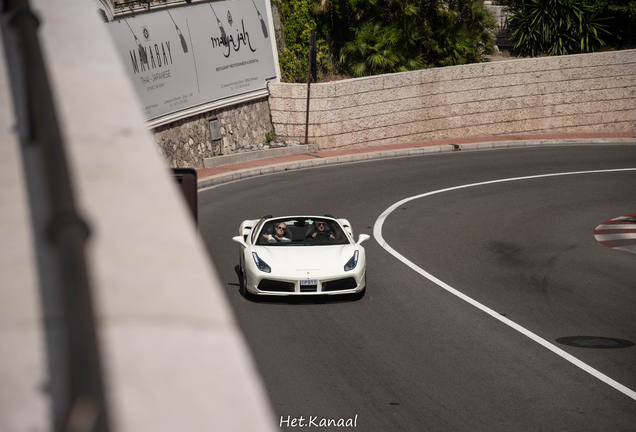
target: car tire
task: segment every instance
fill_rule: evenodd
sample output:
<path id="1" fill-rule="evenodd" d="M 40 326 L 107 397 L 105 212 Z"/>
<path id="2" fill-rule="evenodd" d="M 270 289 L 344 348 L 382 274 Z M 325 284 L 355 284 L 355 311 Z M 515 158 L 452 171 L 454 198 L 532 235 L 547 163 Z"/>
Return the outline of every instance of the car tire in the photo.
<path id="1" fill-rule="evenodd" d="M 239 291 L 242 296 L 247 299 L 251 295 L 248 291 L 246 287 L 246 279 L 245 270 L 243 264 L 243 260 L 242 251 L 240 251 L 239 254 L 239 274 L 240 278 L 239 283 L 240 281 Z"/>
<path id="2" fill-rule="evenodd" d="M 241 293 L 245 299 L 249 300 L 253 299 L 253 294 L 248 291 L 247 286 L 247 281 L 244 269 L 242 268 L 241 267 L 241 272 L 240 291 Z"/>

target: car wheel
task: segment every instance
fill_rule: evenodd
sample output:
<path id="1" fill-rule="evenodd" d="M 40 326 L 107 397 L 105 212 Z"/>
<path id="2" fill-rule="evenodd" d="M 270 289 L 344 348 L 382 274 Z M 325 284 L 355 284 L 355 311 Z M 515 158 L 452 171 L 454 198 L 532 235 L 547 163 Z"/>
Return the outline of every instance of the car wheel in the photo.
<path id="1" fill-rule="evenodd" d="M 253 294 L 250 293 L 247 289 L 247 280 L 246 276 L 245 271 L 242 267 L 241 269 L 241 285 L 240 289 L 242 294 L 244 298 L 249 300 L 253 298 Z"/>
<path id="2" fill-rule="evenodd" d="M 243 258 L 242 251 L 240 251 L 239 254 L 239 270 L 240 282 L 239 291 L 246 299 L 248 295 L 249 294 L 246 288 L 246 279 L 245 270 L 243 264 Z"/>

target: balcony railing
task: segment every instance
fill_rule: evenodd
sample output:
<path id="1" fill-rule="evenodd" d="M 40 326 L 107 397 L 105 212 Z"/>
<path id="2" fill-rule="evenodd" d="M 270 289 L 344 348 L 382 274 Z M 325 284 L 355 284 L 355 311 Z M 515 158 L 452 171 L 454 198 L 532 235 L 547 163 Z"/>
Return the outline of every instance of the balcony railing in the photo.
<path id="1" fill-rule="evenodd" d="M 195 3 L 208 2 L 211 0 L 132 0 L 134 1 L 115 0 L 113 3 L 115 16 L 127 15 L 152 11 L 153 9 L 157 9 Z"/>

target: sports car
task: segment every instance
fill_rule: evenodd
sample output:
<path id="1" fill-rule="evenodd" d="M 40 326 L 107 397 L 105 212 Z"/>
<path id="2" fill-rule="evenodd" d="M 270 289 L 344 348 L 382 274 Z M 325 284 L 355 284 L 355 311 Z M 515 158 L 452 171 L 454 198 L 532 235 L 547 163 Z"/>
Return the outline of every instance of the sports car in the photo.
<path id="1" fill-rule="evenodd" d="M 356 242 L 349 222 L 345 219 L 337 219 L 330 215 L 320 216 L 296 216 L 274 217 L 268 215 L 260 219 L 244 220 L 239 227 L 239 235 L 232 239 L 240 245 L 240 265 L 241 283 L 244 294 L 284 296 L 295 295 L 326 295 L 364 293 L 366 286 L 366 255 L 361 243 L 369 239 L 369 235 L 361 234 Z"/>

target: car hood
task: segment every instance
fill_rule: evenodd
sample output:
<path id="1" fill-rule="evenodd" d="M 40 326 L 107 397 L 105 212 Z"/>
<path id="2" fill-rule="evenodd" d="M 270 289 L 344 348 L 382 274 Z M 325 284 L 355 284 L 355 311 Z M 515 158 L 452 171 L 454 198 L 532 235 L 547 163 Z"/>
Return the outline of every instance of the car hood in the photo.
<path id="1" fill-rule="evenodd" d="M 344 265 L 350 260 L 357 248 L 356 244 L 348 244 L 344 245 L 297 246 L 275 246 L 267 247 L 265 246 L 255 247 L 258 256 L 274 269 L 282 267 L 291 270 L 296 270 L 300 271 L 307 270 L 342 270 Z"/>

